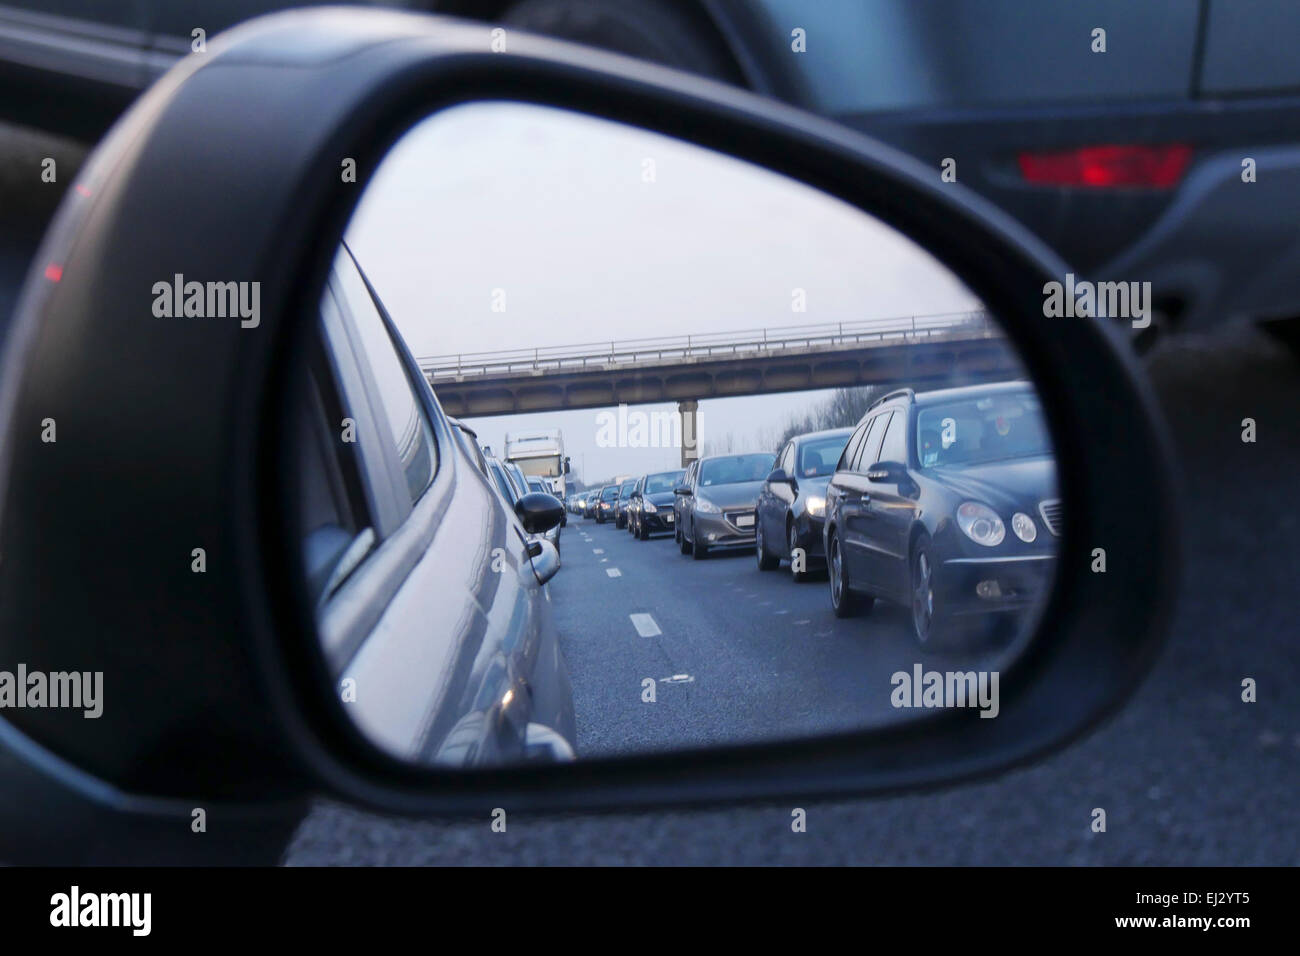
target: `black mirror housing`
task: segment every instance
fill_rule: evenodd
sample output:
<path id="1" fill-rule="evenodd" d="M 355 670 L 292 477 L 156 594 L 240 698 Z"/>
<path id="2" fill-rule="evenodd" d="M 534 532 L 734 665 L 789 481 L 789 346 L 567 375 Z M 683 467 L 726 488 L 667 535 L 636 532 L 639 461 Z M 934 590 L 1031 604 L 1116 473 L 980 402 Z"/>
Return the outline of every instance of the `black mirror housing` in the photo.
<path id="1" fill-rule="evenodd" d="M 950 784 L 1035 760 L 1094 727 L 1134 692 L 1161 651 L 1177 579 L 1176 502 L 1157 408 L 1116 324 L 1097 318 L 1043 320 L 1043 285 L 1065 277 L 1068 267 L 1027 230 L 958 183 L 942 183 L 933 168 L 832 122 L 753 95 L 642 62 L 512 32 L 509 55 L 489 51 L 482 25 L 388 11 L 319 8 L 260 17 L 211 40 L 202 58 L 188 57 L 141 97 L 84 166 L 43 243 L 16 309 L 0 364 L 0 632 L 8 658 L 36 669 L 103 671 L 114 702 L 97 721 L 54 708 L 7 710 L 0 742 L 14 798 L 0 803 L 0 856 L 32 861 L 34 846 L 63 832 L 66 816 L 36 832 L 29 807 L 74 801 L 102 844 L 112 831 L 172 834 L 185 841 L 195 798 L 294 814 L 318 793 L 394 814 L 478 814 L 506 799 L 521 812 L 575 811 L 753 800 L 798 793 L 809 798 L 873 794 Z M 627 122 L 755 163 L 859 207 L 923 245 L 989 306 L 1037 384 L 1057 448 L 1064 513 L 1057 581 L 1032 644 L 1004 678 L 997 721 L 960 709 L 904 725 L 791 742 L 726 747 L 587 763 L 461 772 L 410 766 L 375 749 L 343 714 L 310 614 L 299 543 L 292 533 L 282 427 L 293 389 L 282 358 L 300 353 L 343 230 L 372 170 L 413 120 L 455 102 L 518 98 Z M 259 324 L 150 318 L 149 289 L 174 274 L 260 281 Z M 104 464 L 103 422 L 112 421 L 114 448 L 168 450 L 187 480 L 184 495 L 146 453 Z M 532 493 L 516 509 L 529 533 L 544 533 L 564 517 L 557 498 Z M 165 619 L 185 622 L 184 640 L 158 641 L 160 593 L 177 595 Z M 116 556 L 75 580 L 75 601 L 49 590 L 96 553 Z M 33 437 L 45 416 L 58 418 L 58 449 Z M 172 371 L 151 379 L 149 401 L 141 403 L 139 367 Z M 1091 549 L 1104 546 L 1112 574 L 1091 573 Z M 355 157 L 359 182 L 340 182 L 338 159 Z M 207 573 L 191 574 L 190 554 L 206 548 Z M 59 282 L 45 278 L 46 264 L 62 265 Z"/>
<path id="2" fill-rule="evenodd" d="M 538 492 L 531 492 L 517 501 L 514 509 L 526 532 L 530 534 L 543 534 L 561 523 L 564 517 L 564 504 L 552 495 Z"/>

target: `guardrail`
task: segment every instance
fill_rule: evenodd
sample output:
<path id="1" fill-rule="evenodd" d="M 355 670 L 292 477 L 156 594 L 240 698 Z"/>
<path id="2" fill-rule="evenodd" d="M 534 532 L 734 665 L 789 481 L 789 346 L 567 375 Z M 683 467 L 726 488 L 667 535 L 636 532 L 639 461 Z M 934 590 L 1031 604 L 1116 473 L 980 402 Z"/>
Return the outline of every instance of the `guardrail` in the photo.
<path id="1" fill-rule="evenodd" d="M 890 318 L 667 337 L 612 341 L 605 343 L 441 355 L 417 359 L 423 372 L 433 380 L 546 371 L 566 371 L 678 359 L 694 359 L 749 355 L 797 348 L 920 340 L 961 330 L 992 335 L 999 334 L 985 311 Z"/>

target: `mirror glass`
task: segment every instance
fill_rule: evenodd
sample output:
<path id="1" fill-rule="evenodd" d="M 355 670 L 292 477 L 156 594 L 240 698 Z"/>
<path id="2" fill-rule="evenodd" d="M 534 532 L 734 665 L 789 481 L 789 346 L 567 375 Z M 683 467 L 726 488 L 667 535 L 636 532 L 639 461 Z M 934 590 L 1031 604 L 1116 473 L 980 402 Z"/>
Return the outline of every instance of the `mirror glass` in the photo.
<path id="1" fill-rule="evenodd" d="M 409 130 L 369 178 L 330 274 L 296 416 L 295 484 L 306 591 L 341 705 L 373 744 L 407 761 L 452 767 L 591 758 L 805 737 L 919 720 L 941 707 L 968 707 L 996 720 L 1000 672 L 1026 648 L 1053 583 L 1061 515 L 1052 445 L 1036 389 L 994 317 L 952 273 L 911 240 L 854 207 L 768 170 L 628 125 L 530 104 L 485 101 L 440 111 Z"/>

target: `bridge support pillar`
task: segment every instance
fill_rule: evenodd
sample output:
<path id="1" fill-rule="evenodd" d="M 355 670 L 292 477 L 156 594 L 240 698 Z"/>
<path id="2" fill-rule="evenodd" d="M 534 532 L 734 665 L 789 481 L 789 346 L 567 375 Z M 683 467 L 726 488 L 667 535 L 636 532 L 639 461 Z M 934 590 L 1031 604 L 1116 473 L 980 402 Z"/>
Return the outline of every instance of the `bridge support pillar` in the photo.
<path id="1" fill-rule="evenodd" d="M 698 414 L 698 401 L 694 400 L 678 401 L 678 413 L 680 422 L 681 444 L 681 465 L 684 469 L 699 456 Z"/>

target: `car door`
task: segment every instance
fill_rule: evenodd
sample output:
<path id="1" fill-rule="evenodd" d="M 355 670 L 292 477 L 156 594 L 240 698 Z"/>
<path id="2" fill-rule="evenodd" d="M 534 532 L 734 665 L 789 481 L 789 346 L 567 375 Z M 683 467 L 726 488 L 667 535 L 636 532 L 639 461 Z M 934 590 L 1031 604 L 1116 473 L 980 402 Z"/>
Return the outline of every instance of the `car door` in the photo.
<path id="1" fill-rule="evenodd" d="M 775 550 L 779 551 L 784 537 L 783 518 L 790 497 L 788 485 L 779 482 L 775 483 L 765 480 L 756 501 L 756 521 L 769 550 L 775 542 Z M 778 453 L 772 470 L 782 469 L 784 460 L 792 457 L 790 453 L 793 443 L 788 441 Z"/>
<path id="2" fill-rule="evenodd" d="M 839 509 L 843 559 L 853 586 L 870 588 L 873 584 L 871 563 L 868 554 L 870 546 L 865 518 L 865 505 L 870 493 L 864 470 L 863 461 L 874 461 L 890 412 L 886 409 L 872 416 L 863 438 L 845 472 L 836 476 L 840 489 Z"/>
<path id="3" fill-rule="evenodd" d="M 457 760 L 488 759 L 487 751 L 509 743 L 503 736 L 488 736 L 488 701 L 500 701 L 510 689 L 523 690 L 550 622 L 520 526 L 475 466 L 456 446 L 449 422 L 349 256 L 340 254 L 322 307 L 327 345 L 336 374 L 340 407 L 354 425 L 356 459 L 377 515 L 372 543 L 319 605 L 318 626 L 326 657 L 359 726 L 388 750 L 417 760 L 437 760 L 452 728 L 459 728 Z M 466 724 L 484 728 L 483 740 L 464 743 Z"/>
<path id="4" fill-rule="evenodd" d="M 683 538 L 689 540 L 687 530 L 693 517 L 693 508 L 695 485 L 695 479 L 699 469 L 699 459 L 695 459 L 688 467 L 682 484 L 687 490 L 687 494 L 675 495 L 674 510 L 680 533 Z"/>
<path id="5" fill-rule="evenodd" d="M 909 447 L 908 408 L 900 408 L 893 414 L 885 431 L 875 460 L 862 462 L 861 470 L 867 477 L 868 497 L 863 504 L 864 520 L 865 555 L 870 567 L 870 578 L 878 592 L 901 600 L 907 591 L 908 563 L 908 539 L 916 508 L 916 500 L 905 493 L 911 486 L 910 480 L 890 481 L 869 475 L 874 464 L 885 461 L 902 463 L 906 469 L 910 463 Z"/>

